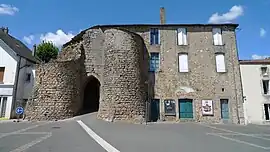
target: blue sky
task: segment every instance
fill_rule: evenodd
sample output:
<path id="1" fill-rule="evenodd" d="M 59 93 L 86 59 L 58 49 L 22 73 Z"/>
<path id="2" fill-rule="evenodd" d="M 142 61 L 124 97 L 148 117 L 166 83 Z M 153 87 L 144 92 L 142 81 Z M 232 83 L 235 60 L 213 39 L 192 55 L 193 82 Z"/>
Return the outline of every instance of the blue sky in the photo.
<path id="1" fill-rule="evenodd" d="M 138 0 L 134 1 L 120 0 L 79 0 L 75 1 L 71 0 L 0 0 L 0 26 L 7 26 L 10 30 L 10 34 L 21 40 L 31 48 L 34 43 L 38 43 L 42 40 L 52 40 L 56 45 L 60 45 L 69 40 L 81 30 L 97 24 L 120 24 L 143 23 L 159 23 L 159 9 L 162 5 L 166 10 L 166 23 L 190 23 L 229 22 L 241 24 L 237 33 L 237 37 L 240 59 L 248 59 L 265 57 L 270 55 L 270 0 L 226 0 L 218 2 L 215 0 L 193 1 L 171 0 Z"/>

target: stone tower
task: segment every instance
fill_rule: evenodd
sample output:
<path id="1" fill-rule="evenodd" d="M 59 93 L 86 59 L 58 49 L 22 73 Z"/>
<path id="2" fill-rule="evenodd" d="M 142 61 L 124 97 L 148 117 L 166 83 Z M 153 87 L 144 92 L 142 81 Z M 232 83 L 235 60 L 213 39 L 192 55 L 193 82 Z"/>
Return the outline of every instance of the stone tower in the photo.
<path id="1" fill-rule="evenodd" d="M 96 26 L 81 32 L 69 42 L 65 44 L 57 59 L 44 64 L 37 65 L 36 74 L 36 83 L 33 92 L 32 98 L 29 100 L 26 111 L 26 119 L 33 120 L 51 120 L 68 118 L 89 112 L 98 111 L 97 118 L 109 121 L 121 121 L 140 122 L 145 120 L 145 104 L 147 97 L 147 92 L 148 68 L 147 55 L 143 39 L 138 35 L 123 29 L 115 28 L 109 28 Z"/>

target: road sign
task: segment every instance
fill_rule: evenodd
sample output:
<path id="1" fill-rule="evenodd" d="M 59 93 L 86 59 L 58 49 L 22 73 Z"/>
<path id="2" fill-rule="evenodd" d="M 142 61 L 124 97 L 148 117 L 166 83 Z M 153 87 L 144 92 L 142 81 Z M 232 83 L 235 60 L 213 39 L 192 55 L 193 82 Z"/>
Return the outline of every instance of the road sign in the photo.
<path id="1" fill-rule="evenodd" d="M 20 114 L 18 115 L 23 114 L 24 110 L 23 107 L 17 107 L 16 110 L 16 114 Z"/>

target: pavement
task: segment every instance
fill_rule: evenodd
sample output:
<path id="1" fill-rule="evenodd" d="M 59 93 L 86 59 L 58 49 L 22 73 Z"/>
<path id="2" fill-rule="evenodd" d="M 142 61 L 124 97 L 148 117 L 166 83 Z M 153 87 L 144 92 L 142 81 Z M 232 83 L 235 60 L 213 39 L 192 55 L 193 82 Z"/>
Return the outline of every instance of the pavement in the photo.
<path id="1" fill-rule="evenodd" d="M 88 152 L 163 152 L 227 152 L 270 152 L 270 126 L 249 125 L 245 126 L 239 125 L 212 124 L 192 123 L 151 123 L 147 125 L 143 124 L 111 123 L 95 119 L 95 114 L 88 114 L 86 115 L 62 121 L 48 122 L 31 122 L 25 121 L 17 123 L 18 122 L 7 121 L 3 123 L 0 122 L 0 152 Z"/>

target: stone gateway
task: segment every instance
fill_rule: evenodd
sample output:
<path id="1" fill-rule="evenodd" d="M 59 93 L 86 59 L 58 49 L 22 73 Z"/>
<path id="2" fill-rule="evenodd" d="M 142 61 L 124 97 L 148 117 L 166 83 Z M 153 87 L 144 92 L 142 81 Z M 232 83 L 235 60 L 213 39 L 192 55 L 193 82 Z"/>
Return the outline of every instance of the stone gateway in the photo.
<path id="1" fill-rule="evenodd" d="M 98 111 L 97 118 L 110 121 L 120 121 L 140 122 L 145 121 L 145 116 L 147 95 L 148 63 L 147 53 L 145 48 L 144 41 L 140 36 L 136 34 L 123 29 L 115 28 L 111 28 L 93 27 L 82 32 L 71 41 L 64 46 L 57 59 L 46 63 L 37 65 L 36 74 L 36 84 L 34 88 L 32 96 L 28 103 L 26 113 L 26 119 L 33 120 L 55 120 L 69 118 L 81 114 Z"/>

